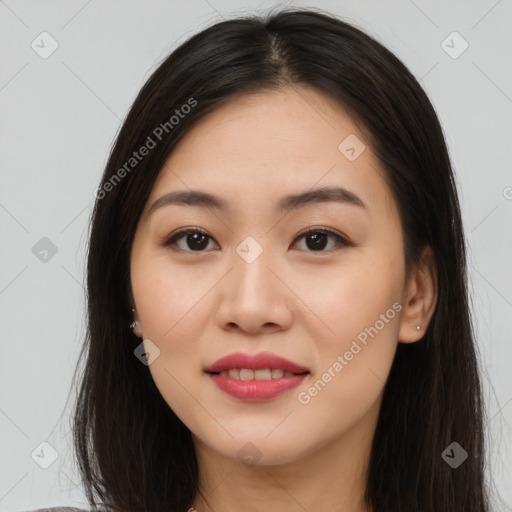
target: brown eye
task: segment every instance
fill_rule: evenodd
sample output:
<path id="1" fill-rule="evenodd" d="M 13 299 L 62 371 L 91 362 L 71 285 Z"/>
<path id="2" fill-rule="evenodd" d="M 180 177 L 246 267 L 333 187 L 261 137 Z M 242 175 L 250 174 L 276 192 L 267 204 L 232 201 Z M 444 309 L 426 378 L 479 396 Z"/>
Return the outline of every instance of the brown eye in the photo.
<path id="1" fill-rule="evenodd" d="M 162 244 L 165 247 L 169 247 L 173 250 L 187 252 L 207 252 L 209 241 L 214 239 L 203 230 L 196 228 L 188 228 L 180 230 L 164 240 Z M 307 231 L 302 233 L 295 239 L 296 241 L 302 238 L 306 239 L 306 252 L 330 252 L 324 249 L 329 246 L 329 239 L 335 240 L 329 249 L 335 248 L 341 246 L 347 247 L 353 245 L 346 238 L 331 230 L 324 228 L 309 228 Z M 183 240 L 181 246 L 178 244 Z"/>
<path id="2" fill-rule="evenodd" d="M 296 241 L 304 237 L 306 241 L 306 247 L 310 250 L 307 252 L 329 252 L 324 250 L 328 243 L 330 237 L 335 240 L 334 246 L 348 246 L 352 245 L 344 237 L 333 231 L 323 228 L 309 228 L 308 230 L 297 237 Z"/>
<path id="3" fill-rule="evenodd" d="M 166 247 L 173 247 L 177 245 L 179 240 L 184 238 L 184 244 L 185 248 L 179 246 L 178 250 L 182 250 L 186 252 L 203 252 L 207 248 L 209 239 L 214 240 L 205 232 L 198 229 L 184 229 L 175 233 L 165 240 L 163 244 Z"/>

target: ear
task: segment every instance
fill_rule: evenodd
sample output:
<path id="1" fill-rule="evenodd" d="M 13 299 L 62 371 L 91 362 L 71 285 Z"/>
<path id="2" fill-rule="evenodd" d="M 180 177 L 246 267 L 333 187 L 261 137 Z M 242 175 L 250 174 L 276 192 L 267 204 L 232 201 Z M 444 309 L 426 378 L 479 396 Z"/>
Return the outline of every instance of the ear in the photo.
<path id="1" fill-rule="evenodd" d="M 438 281 L 436 261 L 432 250 L 430 246 L 425 246 L 422 250 L 419 262 L 411 271 L 405 290 L 403 304 L 403 312 L 401 316 L 398 337 L 398 341 L 402 343 L 411 343 L 420 340 L 424 335 L 434 312 L 437 301 L 438 287 Z M 415 326 L 421 326 L 418 331 Z"/>

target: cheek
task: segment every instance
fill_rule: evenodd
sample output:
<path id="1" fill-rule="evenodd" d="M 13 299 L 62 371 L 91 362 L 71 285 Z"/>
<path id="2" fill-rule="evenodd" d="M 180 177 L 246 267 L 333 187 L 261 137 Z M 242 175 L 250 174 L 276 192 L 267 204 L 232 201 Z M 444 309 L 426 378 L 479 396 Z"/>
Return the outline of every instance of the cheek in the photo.
<path id="1" fill-rule="evenodd" d="M 199 338 L 200 330 L 200 318 L 204 313 L 204 305 L 207 301 L 201 300 L 213 284 L 197 275 L 192 271 L 184 271 L 172 265 L 163 258 L 150 256 L 132 259 L 132 288 L 141 322 L 144 339 L 149 339 L 156 344 L 160 351 L 159 357 L 148 367 L 157 388 L 169 406 L 186 424 L 194 420 L 190 404 L 191 394 L 197 394 L 193 384 L 197 383 L 197 379 L 202 377 L 199 350 L 196 342 Z"/>
<path id="2" fill-rule="evenodd" d="M 165 257 L 146 257 L 142 256 L 133 260 L 131 276 L 133 293 L 135 298 L 138 312 L 141 318 L 144 336 L 167 345 L 177 338 L 183 339 L 184 335 L 190 337 L 189 329 L 194 325 L 190 320 L 190 314 L 195 315 L 197 305 L 212 285 L 207 278 L 202 277 L 192 270 L 180 268 L 170 263 Z"/>
<path id="3" fill-rule="evenodd" d="M 208 292 L 218 280 L 215 276 L 205 277 L 197 274 L 197 270 L 180 268 L 171 264 L 165 257 L 141 254 L 132 259 L 131 279 L 133 292 L 141 322 L 144 339 L 150 339 L 160 349 L 160 354 L 149 367 L 153 379 L 161 394 L 172 409 L 177 412 L 184 423 L 191 412 L 190 408 L 191 393 L 198 396 L 197 383 L 202 378 L 201 351 L 196 342 L 201 339 L 204 325 L 203 319 L 207 318 L 209 304 L 207 298 Z"/>
<path id="4" fill-rule="evenodd" d="M 322 394 L 321 401 L 341 404 L 362 414 L 367 406 L 374 401 L 382 390 L 391 366 L 396 349 L 401 307 L 400 301 L 403 276 L 401 266 L 393 263 L 393 258 L 369 254 L 357 259 L 357 263 L 335 272 L 336 278 L 323 279 L 321 289 L 318 289 L 318 277 L 308 285 L 316 292 L 307 294 L 307 304 L 316 314 L 313 325 L 309 328 L 316 343 L 319 357 L 319 373 L 315 377 L 317 383 L 308 395 L 312 397 Z"/>
<path id="5" fill-rule="evenodd" d="M 386 319 L 394 320 L 398 308 L 392 309 L 393 304 L 401 298 L 403 286 L 403 272 L 399 265 L 393 264 L 393 258 L 375 257 L 371 254 L 361 254 L 355 256 L 353 261 L 338 267 L 317 272 L 307 277 L 299 276 L 295 281 L 294 290 L 311 312 L 306 316 L 318 325 L 317 335 L 330 344 L 339 342 L 343 348 L 343 341 L 355 337 L 366 328 L 371 326 L 389 311 Z M 396 326 L 397 321 L 385 324 Z"/>

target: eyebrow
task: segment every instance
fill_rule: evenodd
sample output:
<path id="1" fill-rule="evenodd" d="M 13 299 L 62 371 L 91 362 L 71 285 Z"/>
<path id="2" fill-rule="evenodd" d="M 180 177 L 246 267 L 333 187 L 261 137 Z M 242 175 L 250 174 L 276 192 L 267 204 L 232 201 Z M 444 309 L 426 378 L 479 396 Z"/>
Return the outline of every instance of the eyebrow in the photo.
<path id="1" fill-rule="evenodd" d="M 287 195 L 280 199 L 276 206 L 276 212 L 282 213 L 307 206 L 313 203 L 319 203 L 336 202 L 356 206 L 366 210 L 368 208 L 358 195 L 342 187 L 323 187 L 300 193 Z M 222 211 L 229 211 L 229 203 L 224 199 L 204 191 L 196 190 L 181 190 L 168 193 L 158 199 L 153 203 L 148 212 L 148 217 L 157 209 L 167 205 L 186 205 L 207 208 L 211 208 Z"/>

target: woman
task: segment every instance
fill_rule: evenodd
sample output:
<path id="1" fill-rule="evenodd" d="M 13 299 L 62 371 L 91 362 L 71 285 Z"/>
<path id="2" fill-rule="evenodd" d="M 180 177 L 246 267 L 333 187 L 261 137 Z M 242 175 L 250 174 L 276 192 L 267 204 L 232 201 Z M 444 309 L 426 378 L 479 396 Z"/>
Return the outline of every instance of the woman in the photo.
<path id="1" fill-rule="evenodd" d="M 140 91 L 118 135 L 97 192 L 88 253 L 88 332 L 81 356 L 86 356 L 75 414 L 75 448 L 90 505 L 121 511 L 342 511 L 402 512 L 487 511 L 489 507 L 484 477 L 484 446 L 481 390 L 468 302 L 464 237 L 454 177 L 440 124 L 428 97 L 406 67 L 376 40 L 338 18 L 313 10 L 282 10 L 265 18 L 249 17 L 219 22 L 187 40 L 162 62 Z"/>

